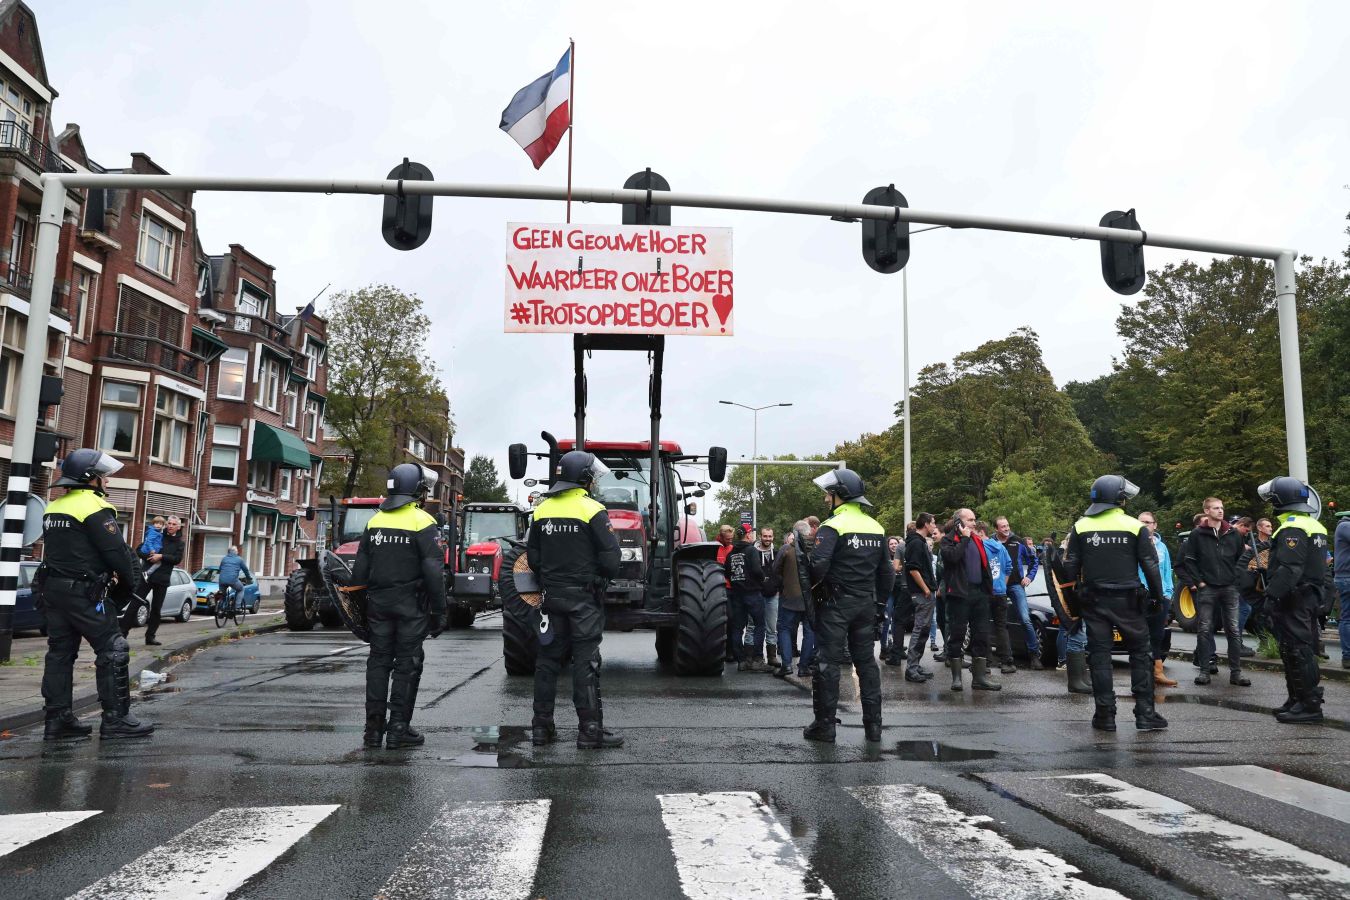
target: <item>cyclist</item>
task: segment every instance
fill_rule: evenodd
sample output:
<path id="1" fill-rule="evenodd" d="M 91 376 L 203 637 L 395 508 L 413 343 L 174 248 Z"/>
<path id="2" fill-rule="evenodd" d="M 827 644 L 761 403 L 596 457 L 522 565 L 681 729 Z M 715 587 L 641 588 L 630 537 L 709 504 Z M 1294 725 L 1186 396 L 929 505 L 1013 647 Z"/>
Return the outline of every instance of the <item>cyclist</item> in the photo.
<path id="1" fill-rule="evenodd" d="M 240 578 L 241 574 L 250 579 L 254 577 L 238 553 L 237 546 L 231 545 L 220 561 L 218 568 L 218 586 L 217 603 L 224 603 L 227 589 L 232 593 L 235 604 L 241 604 L 244 588 Z"/>

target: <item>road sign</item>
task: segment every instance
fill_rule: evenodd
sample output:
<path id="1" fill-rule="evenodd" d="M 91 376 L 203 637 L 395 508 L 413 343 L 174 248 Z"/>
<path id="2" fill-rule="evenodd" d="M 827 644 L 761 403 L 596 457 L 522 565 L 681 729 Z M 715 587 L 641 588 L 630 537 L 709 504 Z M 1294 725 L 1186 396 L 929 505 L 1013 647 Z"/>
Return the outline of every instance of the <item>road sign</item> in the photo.
<path id="1" fill-rule="evenodd" d="M 742 511 L 740 514 L 740 522 L 744 525 L 752 525 L 753 523 L 752 513 L 749 511 Z"/>
<path id="2" fill-rule="evenodd" d="M 731 336 L 733 332 L 732 231 L 728 228 L 533 224 L 511 223 L 507 228 L 504 319 L 506 332 Z"/>

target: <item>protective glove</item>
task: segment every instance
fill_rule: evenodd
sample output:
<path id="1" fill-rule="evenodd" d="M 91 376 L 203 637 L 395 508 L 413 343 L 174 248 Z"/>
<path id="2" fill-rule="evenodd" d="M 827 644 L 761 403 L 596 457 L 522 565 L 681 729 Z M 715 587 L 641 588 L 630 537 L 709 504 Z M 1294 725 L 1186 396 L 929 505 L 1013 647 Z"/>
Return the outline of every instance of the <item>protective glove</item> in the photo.
<path id="1" fill-rule="evenodd" d="M 429 618 L 429 627 L 428 632 L 431 638 L 436 639 L 444 632 L 446 613 L 432 613 Z"/>

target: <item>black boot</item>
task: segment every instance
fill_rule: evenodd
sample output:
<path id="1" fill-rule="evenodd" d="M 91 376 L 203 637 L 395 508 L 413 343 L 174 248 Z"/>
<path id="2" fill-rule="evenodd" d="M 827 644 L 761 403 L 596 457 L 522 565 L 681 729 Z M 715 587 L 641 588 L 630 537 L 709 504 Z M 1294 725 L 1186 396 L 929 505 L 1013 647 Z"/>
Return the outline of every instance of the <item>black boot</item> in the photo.
<path id="1" fill-rule="evenodd" d="M 1319 684 L 1320 674 L 1315 653 L 1311 647 L 1299 647 L 1291 650 L 1291 660 L 1294 664 L 1296 701 L 1289 709 L 1276 715 L 1276 720 L 1284 724 L 1317 724 L 1323 721 L 1321 688 Z"/>
<path id="2" fill-rule="evenodd" d="M 1168 725 L 1167 720 L 1156 712 L 1153 696 L 1136 698 L 1134 710 L 1137 731 L 1153 731 L 1166 729 Z"/>
<path id="3" fill-rule="evenodd" d="M 1110 732 L 1116 731 L 1116 709 L 1114 705 L 1106 707 L 1098 705 L 1091 720 L 1091 726 L 1093 729 Z"/>
<path id="4" fill-rule="evenodd" d="M 44 729 L 44 741 L 52 741 L 87 738 L 91 735 L 93 730 L 91 726 L 81 724 L 70 709 L 66 709 L 55 713 L 48 711 Z"/>
<path id="5" fill-rule="evenodd" d="M 412 728 L 408 721 L 390 720 L 386 736 L 386 748 L 391 749 L 398 749 L 409 748 L 423 745 L 425 741 L 424 735 Z"/>
<path id="6" fill-rule="evenodd" d="M 972 686 L 974 690 L 989 691 L 1001 691 L 1002 685 L 990 680 L 988 672 L 988 659 L 976 657 L 972 662 Z"/>
<path id="7" fill-rule="evenodd" d="M 1066 658 L 1068 692 L 1078 694 L 1092 694 L 1093 690 L 1088 675 L 1088 669 L 1085 651 L 1068 651 Z"/>
<path id="8" fill-rule="evenodd" d="M 883 729 L 881 721 L 864 722 L 865 736 L 865 741 L 873 743 L 877 743 L 881 742 Z"/>
<path id="9" fill-rule="evenodd" d="M 367 748 L 378 748 L 382 746 L 386 728 L 386 722 L 384 714 L 368 714 L 363 735 L 363 745 Z"/>
<path id="10" fill-rule="evenodd" d="M 557 734 L 554 720 L 537 716 L 532 721 L 531 731 L 532 745 L 537 746 L 544 746 L 556 742 Z"/>
<path id="11" fill-rule="evenodd" d="M 961 691 L 964 689 L 963 682 L 963 667 L 961 657 L 958 656 L 947 660 L 947 664 L 952 676 L 952 681 L 950 689 L 953 691 Z"/>
<path id="12" fill-rule="evenodd" d="M 601 718 L 597 713 L 580 719 L 578 735 L 576 744 L 579 749 L 609 749 L 623 747 L 624 739 L 622 735 L 616 732 L 605 729 Z"/>
<path id="13" fill-rule="evenodd" d="M 818 718 L 803 730 L 804 739 L 824 743 L 835 743 L 836 737 L 836 720 L 832 718 L 826 719 Z"/>
<path id="14" fill-rule="evenodd" d="M 879 702 L 872 703 L 864 702 L 862 711 L 864 724 L 865 740 L 872 743 L 880 742 L 882 738 L 882 716 L 881 707 Z"/>
<path id="15" fill-rule="evenodd" d="M 145 737 L 151 735 L 154 730 L 154 726 L 148 723 L 143 723 L 126 711 L 111 711 L 105 710 L 100 725 L 100 738 L 107 740 L 116 739 Z"/>

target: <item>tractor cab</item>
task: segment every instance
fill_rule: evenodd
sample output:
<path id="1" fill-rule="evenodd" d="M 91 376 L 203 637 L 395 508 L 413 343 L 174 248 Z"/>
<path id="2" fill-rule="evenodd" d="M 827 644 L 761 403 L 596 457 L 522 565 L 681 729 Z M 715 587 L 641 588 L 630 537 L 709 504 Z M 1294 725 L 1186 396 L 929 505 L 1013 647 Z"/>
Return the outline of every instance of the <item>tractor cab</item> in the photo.
<path id="1" fill-rule="evenodd" d="M 349 562 L 355 558 L 361 537 L 370 521 L 378 511 L 383 498 L 367 498 L 351 497 L 338 501 L 332 527 L 331 544 L 335 552 Z"/>

